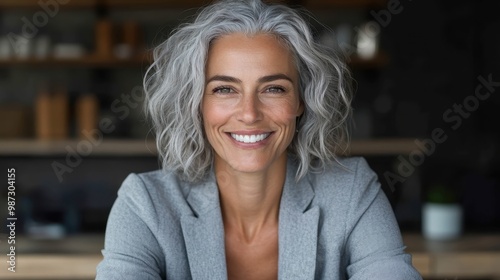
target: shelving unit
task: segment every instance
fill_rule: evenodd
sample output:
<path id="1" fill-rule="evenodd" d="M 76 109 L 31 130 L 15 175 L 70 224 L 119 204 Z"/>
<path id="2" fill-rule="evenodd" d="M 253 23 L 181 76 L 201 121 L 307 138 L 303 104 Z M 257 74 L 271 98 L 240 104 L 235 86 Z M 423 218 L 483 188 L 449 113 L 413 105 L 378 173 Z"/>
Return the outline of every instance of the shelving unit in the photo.
<path id="1" fill-rule="evenodd" d="M 16 58 L 6 59 L 0 59 L 0 69 L 16 67 L 35 69 L 64 68 L 100 69 L 108 72 L 123 68 L 145 69 L 152 61 L 150 52 L 128 58 L 122 59 L 110 56 L 102 56 L 90 54 L 80 58 L 68 59 L 45 58 L 41 59 L 34 58 L 20 59 Z M 58 10 L 75 9 L 85 9 L 98 10 L 104 8 L 108 10 L 127 10 L 156 9 L 172 10 L 196 8 L 211 3 L 211 0 L 73 0 L 69 1 L 56 1 Z M 75 146 L 79 140 L 54 141 L 50 143 L 40 141 L 33 139 L 21 139 L 19 140 L 1 140 L 0 155 L 62 155 L 66 146 Z M 350 151 L 351 155 L 386 155 L 407 154 L 416 148 L 415 144 L 413 139 L 376 139 L 376 140 L 353 141 Z M 292 4 L 294 6 L 302 6 L 311 10 L 355 9 L 365 10 L 384 7 L 388 0 L 301 0 L 297 1 L 285 0 L 269 0 L 266 2 L 276 2 Z M 143 141 L 129 139 L 125 140 L 106 140 L 94 150 L 96 155 L 151 155 L 150 150 L 145 148 Z M 385 67 L 389 62 L 389 55 L 380 51 L 374 58 L 366 60 L 354 55 L 348 59 L 348 63 L 352 69 L 375 69 Z M 38 11 L 44 11 L 38 0 L 5 0 L 0 2 L 0 8 L 5 11 L 9 9 L 22 9 Z M 124 152 L 120 152 L 120 148 L 125 148 Z M 156 145 L 148 145 L 149 148 Z"/>
<path id="2" fill-rule="evenodd" d="M 142 46 L 150 42 L 152 35 L 142 31 L 151 31 L 163 24 L 174 24 L 177 16 L 188 10 L 184 16 L 213 1 L 209 0 L 57 0 L 49 3 L 58 3 L 57 12 L 47 25 L 46 30 L 39 29 L 49 37 L 51 46 L 67 43 L 81 46 L 87 52 L 83 57 L 62 59 L 52 58 L 49 51 L 47 57 L 42 59 L 32 57 L 24 59 L 14 58 L 0 58 L 0 71 L 12 74 L 12 83 L 5 91 L 16 92 L 16 98 L 22 95 L 26 96 L 22 104 L 30 104 L 32 98 L 41 92 L 38 85 L 26 85 L 25 89 L 17 91 L 18 82 L 26 69 L 31 76 L 44 73 L 40 79 L 49 83 L 53 80 L 55 85 L 48 84 L 49 91 L 67 82 L 67 99 L 65 104 L 68 111 L 68 134 L 76 131 L 77 123 L 76 105 L 77 98 L 85 94 L 93 94 L 99 99 L 101 112 L 110 114 L 115 113 L 112 117 L 120 117 L 111 108 L 114 101 L 123 101 L 120 94 L 128 93 L 124 88 L 137 85 L 134 79 L 144 74 L 144 69 L 151 65 L 151 53 L 142 50 Z M 104 137 L 101 143 L 95 145 L 91 144 L 91 151 L 87 156 L 94 158 L 96 162 L 105 164 L 108 160 L 122 160 L 136 169 L 135 162 L 156 161 L 157 154 L 156 145 L 152 140 L 126 138 L 128 134 L 141 137 L 133 125 L 137 124 L 131 114 L 123 130 L 114 134 L 125 138 L 115 139 Z M 90 141 L 71 138 L 60 140 L 41 141 L 36 139 L 6 139 L 0 139 L 0 160 L 9 162 L 11 159 L 29 162 L 32 169 L 36 171 L 38 163 L 51 157 L 62 158 L 68 155 L 68 150 L 78 150 L 79 145 L 88 145 Z M 414 139 L 373 139 L 353 142 L 347 154 L 355 156 L 393 156 L 401 154 L 406 155 L 416 149 Z M 290 3 L 294 6 L 302 6 L 314 12 L 323 12 L 335 9 L 351 9 L 355 12 L 384 7 L 386 0 L 271 0 L 267 2 L 279 2 Z M 36 13 L 47 11 L 40 5 L 40 0 L 0 0 L 0 13 L 25 14 L 30 21 Z M 384 67 L 390 62 L 390 55 L 380 51 L 374 58 L 368 60 L 352 55 L 347 62 L 352 69 L 379 69 Z M 63 38 L 66 20 L 77 17 L 79 21 L 69 26 L 81 26 L 82 34 L 71 34 L 70 38 Z M 141 54 L 122 59 L 113 56 L 119 43 L 127 45 L 134 51 Z M 136 24 L 138 32 L 133 34 L 138 40 L 125 40 L 125 22 Z M 103 21 L 109 36 L 100 36 Z M 160 11 L 155 17 L 149 18 L 149 11 Z M 82 173 L 72 173 L 72 176 L 87 176 Z M 116 37 L 107 41 L 99 38 L 111 38 L 116 32 Z M 24 133 L 25 138 L 34 133 Z M 32 108 L 36 111 L 36 100 Z M 23 23 L 19 20 L 19 30 Z M 140 108 L 127 108 L 132 111 Z M 9 102 L 1 105 L 10 106 Z M 118 106 L 126 106 L 123 102 Z M 117 128 L 121 124 L 117 120 Z M 34 158 L 42 158 L 39 162 Z M 129 133 L 125 130 L 134 131 Z"/>
<path id="3" fill-rule="evenodd" d="M 145 53 L 129 58 L 122 59 L 110 56 L 102 56 L 91 54 L 80 58 L 68 59 L 45 58 L 41 59 L 34 58 L 20 59 L 16 58 L 6 59 L 0 59 L 0 69 L 5 68 L 18 67 L 35 69 L 64 68 L 103 69 L 107 71 L 123 68 L 132 68 L 143 69 L 150 65 L 152 59 L 150 53 Z M 104 8 L 109 10 L 146 9 L 158 9 L 171 10 L 195 8 L 208 4 L 211 0 L 173 0 L 169 1 L 159 0 L 73 0 L 69 1 L 58 1 L 58 10 L 73 9 L 99 9 Z M 10 155 L 27 156 L 33 155 L 60 156 L 66 153 L 65 147 L 76 147 L 80 141 L 70 139 L 59 141 L 39 141 L 35 139 L 16 139 L 14 140 L 0 140 L 0 156 Z M 354 141 L 349 151 L 349 155 L 390 155 L 407 154 L 416 149 L 414 139 L 377 139 L 371 140 Z M 95 147 L 92 155 L 133 156 L 150 156 L 155 154 L 155 143 L 138 140 L 128 139 L 117 140 L 110 139 Z M 266 2 L 290 3 L 296 6 L 302 6 L 311 10 L 324 10 L 340 8 L 357 9 L 365 9 L 380 8 L 387 4 L 387 0 L 302 0 L 298 1 L 282 0 L 270 0 Z M 375 69 L 385 67 L 389 62 L 389 55 L 380 51 L 374 58 L 366 60 L 354 55 L 348 59 L 348 63 L 352 69 Z M 0 2 L 0 6 L 3 10 L 14 9 L 27 9 L 38 10 L 42 9 L 38 0 L 5 0 Z"/>

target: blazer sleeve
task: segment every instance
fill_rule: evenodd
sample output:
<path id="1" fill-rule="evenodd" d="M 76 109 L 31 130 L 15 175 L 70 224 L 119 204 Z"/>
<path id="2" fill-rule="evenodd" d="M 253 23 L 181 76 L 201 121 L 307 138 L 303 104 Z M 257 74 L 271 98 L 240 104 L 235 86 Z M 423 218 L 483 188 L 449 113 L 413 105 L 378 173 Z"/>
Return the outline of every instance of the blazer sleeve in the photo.
<path id="1" fill-rule="evenodd" d="M 346 251 L 348 263 L 347 269 L 348 279 L 355 280 L 375 279 L 396 280 L 404 280 L 423 279 L 411 264 L 411 256 L 404 251 L 405 248 L 398 225 L 391 207 L 377 179 L 377 175 L 371 170 L 365 160 L 361 159 L 358 163 L 350 200 L 350 208 L 348 215 Z"/>
<path id="2" fill-rule="evenodd" d="M 118 192 L 118 197 L 115 202 L 110 213 L 107 224 L 104 249 L 102 251 L 104 258 L 97 268 L 97 274 L 96 279 L 101 280 L 134 280 L 138 279 L 157 280 L 162 279 L 164 274 L 161 268 L 165 268 L 160 247 L 153 233 L 156 232 L 158 218 L 152 203 L 151 197 L 140 178 L 136 174 L 131 174 L 126 179 Z"/>

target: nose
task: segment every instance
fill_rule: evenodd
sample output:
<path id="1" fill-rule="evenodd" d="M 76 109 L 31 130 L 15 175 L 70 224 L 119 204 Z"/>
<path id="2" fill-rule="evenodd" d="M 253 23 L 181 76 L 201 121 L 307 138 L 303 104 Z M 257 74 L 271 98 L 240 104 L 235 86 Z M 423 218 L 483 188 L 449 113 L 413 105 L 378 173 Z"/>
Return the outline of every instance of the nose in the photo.
<path id="1" fill-rule="evenodd" d="M 238 120 L 243 122 L 247 124 L 252 124 L 262 119 L 262 105 L 256 94 L 244 94 L 239 103 L 239 107 Z"/>

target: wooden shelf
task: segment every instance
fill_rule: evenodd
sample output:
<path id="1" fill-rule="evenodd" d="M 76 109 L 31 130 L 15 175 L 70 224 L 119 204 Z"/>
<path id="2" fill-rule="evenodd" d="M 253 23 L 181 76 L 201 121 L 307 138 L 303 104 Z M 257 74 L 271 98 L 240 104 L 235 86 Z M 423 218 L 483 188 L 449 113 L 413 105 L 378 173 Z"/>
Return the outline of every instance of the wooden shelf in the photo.
<path id="1" fill-rule="evenodd" d="M 93 8 L 97 6 L 102 6 L 112 8 L 138 9 L 147 8 L 167 8 L 171 9 L 184 8 L 194 8 L 204 6 L 212 2 L 211 0 L 124 0 L 70 0 L 65 4 L 60 4 L 59 8 Z M 351 8 L 374 8 L 386 5 L 387 0 L 305 0 L 299 1 L 273 0 L 269 0 L 265 2 L 292 3 L 311 9 Z M 0 3 L 0 8 L 42 9 L 38 4 L 39 0 L 2 0 Z"/>
<path id="2" fill-rule="evenodd" d="M 0 156 L 64 156 L 68 153 L 68 149 L 75 151 L 82 141 L 87 143 L 87 140 L 80 140 L 76 139 L 72 140 L 42 141 L 27 139 L 19 140 L 0 140 Z M 406 155 L 417 149 L 414 139 L 379 139 L 375 140 L 362 140 L 352 141 L 349 155 L 363 156 Z M 93 149 L 89 156 L 157 156 L 156 143 L 151 140 L 133 140 L 111 139 L 109 140 L 104 140 L 98 145 L 92 145 Z"/>
<path id="3" fill-rule="evenodd" d="M 135 9 L 159 8 L 172 9 L 195 8 L 205 6 L 213 2 L 209 0 L 167 0 L 169 1 L 161 0 L 104 0 L 106 6 L 112 8 Z"/>
<path id="4" fill-rule="evenodd" d="M 91 144 L 92 150 L 88 156 L 156 156 L 156 145 L 153 141 L 139 140 L 123 140 L 119 139 L 109 140 L 104 140 L 100 143 L 94 146 L 90 141 L 85 139 L 44 141 L 33 140 L 29 139 L 25 139 L 21 140 L 0 140 L 0 156 L 64 156 L 68 154 L 68 150 L 74 151 L 78 151 L 78 145 L 87 145 Z"/>
<path id="5" fill-rule="evenodd" d="M 387 54 L 383 52 L 378 52 L 373 58 L 367 59 L 362 58 L 356 55 L 352 55 L 347 61 L 348 65 L 355 69 L 363 69 L 376 68 L 380 68 L 384 67 L 388 65 L 390 60 Z"/>
<path id="6" fill-rule="evenodd" d="M 0 8 L 12 8 L 33 9 L 42 9 L 39 4 L 39 0 L 2 0 L 0 3 Z M 90 8 L 95 7 L 100 0 L 67 0 L 59 2 L 60 1 L 54 1 L 59 5 L 58 8 Z M 68 3 L 61 4 L 66 1 Z M 47 1 L 43 1 L 44 3 Z"/>
<path id="7" fill-rule="evenodd" d="M 100 57 L 91 55 L 79 58 L 73 58 L 61 59 L 51 58 L 39 59 L 35 58 L 19 59 L 0 59 L 0 68 L 13 67 L 13 66 L 22 67 L 43 67 L 58 68 L 62 67 L 83 68 L 100 68 L 139 67 L 148 67 L 151 63 L 151 55 L 145 54 L 131 58 L 123 59 L 112 57 Z M 350 58 L 347 62 L 350 67 L 356 69 L 380 68 L 386 66 L 389 60 L 387 54 L 381 53 L 370 59 L 363 59 L 355 55 Z"/>
<path id="8" fill-rule="evenodd" d="M 383 7 L 387 4 L 387 0 L 305 0 L 301 2 L 305 8 L 313 10 L 324 9 L 347 8 L 379 8 Z"/>
<path id="9" fill-rule="evenodd" d="M 89 55 L 81 58 L 69 58 L 61 59 L 51 58 L 39 59 L 35 58 L 19 59 L 0 59 L 0 67 L 10 67 L 14 66 L 31 67 L 90 67 L 105 68 L 128 67 L 138 67 L 142 66 L 147 67 L 150 63 L 150 61 L 146 55 L 139 56 L 131 58 L 123 59 L 112 57 L 101 57 Z"/>
<path id="10" fill-rule="evenodd" d="M 309 9 L 318 9 L 349 8 L 373 8 L 382 7 L 386 4 L 387 0 L 301 0 L 297 1 L 289 0 L 265 0 L 265 2 L 272 3 L 278 3 L 291 4 L 295 6 L 299 5 Z M 146 8 L 151 7 L 174 8 L 187 8 L 204 6 L 209 4 L 214 1 L 206 0 L 168 0 L 170 1 L 157 0 L 104 0 L 106 6 L 117 8 Z"/>
<path id="11" fill-rule="evenodd" d="M 417 147 L 418 139 L 399 138 L 401 139 L 395 139 L 379 139 L 357 140 L 352 141 L 350 147 L 350 151 L 346 154 L 351 155 L 374 156 L 395 155 L 407 155 L 416 150 L 418 150 L 418 145 Z"/>

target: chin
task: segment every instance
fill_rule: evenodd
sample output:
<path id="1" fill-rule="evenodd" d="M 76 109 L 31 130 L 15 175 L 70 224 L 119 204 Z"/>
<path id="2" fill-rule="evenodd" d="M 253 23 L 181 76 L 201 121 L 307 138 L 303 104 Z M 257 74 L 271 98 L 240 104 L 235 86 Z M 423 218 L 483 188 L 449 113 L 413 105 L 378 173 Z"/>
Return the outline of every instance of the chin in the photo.
<path id="1" fill-rule="evenodd" d="M 242 172 L 255 172 L 262 171 L 269 167 L 272 160 L 269 155 L 263 154 L 258 155 L 254 153 L 241 153 L 237 151 L 224 151 L 222 155 L 226 156 L 222 156 L 218 154 L 215 155 L 215 161 L 217 164 L 220 171 L 224 170 Z"/>
<path id="2" fill-rule="evenodd" d="M 229 166 L 233 169 L 240 172 L 251 173 L 262 171 L 266 170 L 269 166 L 268 162 L 263 162 L 250 159 L 245 159 L 244 161 L 242 160 L 235 160 L 229 163 Z"/>

